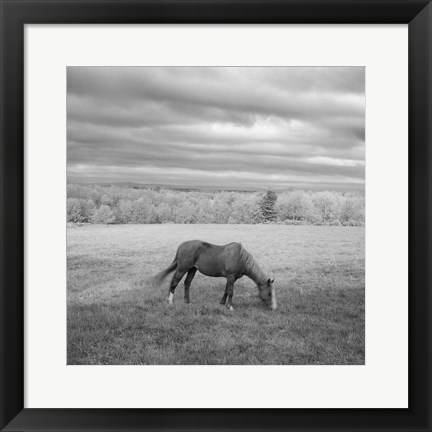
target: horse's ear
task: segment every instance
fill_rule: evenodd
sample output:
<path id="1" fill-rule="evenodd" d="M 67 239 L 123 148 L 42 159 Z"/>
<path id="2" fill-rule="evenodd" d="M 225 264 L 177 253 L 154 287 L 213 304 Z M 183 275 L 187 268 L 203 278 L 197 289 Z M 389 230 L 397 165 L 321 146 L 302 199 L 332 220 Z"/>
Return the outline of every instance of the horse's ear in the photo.
<path id="1" fill-rule="evenodd" d="M 271 283 L 274 283 L 275 280 L 274 277 L 271 281 Z"/>
<path id="2" fill-rule="evenodd" d="M 274 279 L 269 278 L 267 282 L 268 286 L 272 286 L 271 285 L 274 281 Z"/>

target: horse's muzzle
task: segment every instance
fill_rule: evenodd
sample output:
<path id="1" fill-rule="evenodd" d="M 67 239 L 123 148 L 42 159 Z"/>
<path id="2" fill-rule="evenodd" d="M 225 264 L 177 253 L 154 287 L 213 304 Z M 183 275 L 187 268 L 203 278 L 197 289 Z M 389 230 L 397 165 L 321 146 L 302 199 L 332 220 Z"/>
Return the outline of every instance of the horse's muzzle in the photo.
<path id="1" fill-rule="evenodd" d="M 272 289 L 271 301 L 271 305 L 270 306 L 272 310 L 276 310 L 277 308 L 277 302 L 275 294 L 274 289 Z"/>
<path id="2" fill-rule="evenodd" d="M 273 293 L 270 299 L 266 299 L 262 298 L 259 294 L 258 296 L 267 307 L 272 310 L 276 310 L 277 308 L 277 303 L 276 298 L 274 294 Z"/>

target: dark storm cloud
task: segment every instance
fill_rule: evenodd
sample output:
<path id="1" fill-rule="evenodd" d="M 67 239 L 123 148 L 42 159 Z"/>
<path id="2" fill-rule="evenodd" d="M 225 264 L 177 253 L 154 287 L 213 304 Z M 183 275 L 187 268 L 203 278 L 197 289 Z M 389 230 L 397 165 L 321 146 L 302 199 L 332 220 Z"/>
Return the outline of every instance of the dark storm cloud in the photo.
<path id="1" fill-rule="evenodd" d="M 361 189 L 364 185 L 364 68 L 164 68 L 160 67 L 126 68 L 102 68 L 70 67 L 68 71 L 68 174 L 71 181 L 127 181 L 161 183 L 169 181 L 184 184 L 209 184 L 225 186 L 282 187 L 298 184 L 326 184 Z"/>

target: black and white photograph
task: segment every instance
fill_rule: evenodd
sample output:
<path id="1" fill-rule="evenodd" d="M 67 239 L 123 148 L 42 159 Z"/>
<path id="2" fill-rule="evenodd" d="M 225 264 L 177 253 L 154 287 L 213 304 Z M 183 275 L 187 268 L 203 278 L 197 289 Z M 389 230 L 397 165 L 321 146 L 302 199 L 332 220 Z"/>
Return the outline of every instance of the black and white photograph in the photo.
<path id="1" fill-rule="evenodd" d="M 265 67 L 67 66 L 67 365 L 365 365 L 365 68 L 361 66 L 313 66 Z"/>

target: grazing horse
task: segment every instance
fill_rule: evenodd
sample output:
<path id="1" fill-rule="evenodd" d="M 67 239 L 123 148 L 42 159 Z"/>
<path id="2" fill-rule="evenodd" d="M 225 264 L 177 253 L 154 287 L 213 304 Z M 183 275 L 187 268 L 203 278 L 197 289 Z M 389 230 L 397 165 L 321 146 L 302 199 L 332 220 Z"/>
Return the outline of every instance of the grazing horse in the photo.
<path id="1" fill-rule="evenodd" d="M 255 282 L 259 290 L 259 295 L 268 307 L 274 310 L 277 306 L 273 285 L 274 279 L 272 280 L 266 276 L 250 253 L 239 243 L 234 242 L 224 245 L 216 245 L 198 240 L 191 240 L 180 244 L 172 264 L 166 269 L 156 275 L 153 282 L 158 287 L 170 273 L 174 272 L 170 285 L 168 295 L 168 303 L 172 304 L 175 290 L 182 277 L 187 273 L 184 285 L 184 294 L 185 302 L 189 303 L 189 288 L 197 270 L 205 275 L 213 277 L 225 277 L 227 281 L 224 294 L 220 303 L 233 311 L 232 300 L 235 281 L 245 275 Z"/>

